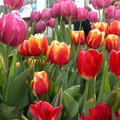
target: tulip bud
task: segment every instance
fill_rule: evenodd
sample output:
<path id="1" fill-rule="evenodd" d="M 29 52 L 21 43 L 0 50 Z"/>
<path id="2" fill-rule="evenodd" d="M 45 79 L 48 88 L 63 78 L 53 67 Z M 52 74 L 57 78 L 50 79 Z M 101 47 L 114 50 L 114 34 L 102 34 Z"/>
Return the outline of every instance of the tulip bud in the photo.
<path id="1" fill-rule="evenodd" d="M 4 15 L 0 20 L 0 41 L 7 45 L 12 46 L 17 46 L 21 44 L 25 39 L 27 35 L 28 29 L 27 24 L 20 16 L 17 12 L 11 12 L 11 13 Z"/>
<path id="2" fill-rule="evenodd" d="M 58 3 L 70 1 L 71 0 L 56 0 L 56 3 Z"/>
<path id="3" fill-rule="evenodd" d="M 41 19 L 44 21 L 49 20 L 51 17 L 51 9 L 45 8 L 44 8 L 41 13 Z"/>
<path id="4" fill-rule="evenodd" d="M 87 51 L 85 51 L 81 49 L 80 49 L 77 56 L 76 63 L 78 70 L 78 71 L 82 78 L 84 78 L 86 80 L 92 79 L 93 78 L 97 75 L 100 70 L 102 63 L 102 53 L 99 53 L 97 50 L 91 49 Z"/>
<path id="5" fill-rule="evenodd" d="M 40 20 L 41 16 L 40 12 L 38 11 L 32 11 L 30 15 L 30 19 L 33 23 L 35 21 L 38 22 Z"/>
<path id="6" fill-rule="evenodd" d="M 29 109 L 30 107 L 30 112 L 35 119 L 36 120 L 57 120 L 60 114 L 62 107 L 62 105 L 59 106 L 54 108 L 51 106 L 52 105 L 48 103 L 48 102 L 40 100 L 41 101 L 36 102 L 36 100 L 34 105 L 30 105 Z"/>
<path id="7" fill-rule="evenodd" d="M 4 0 L 4 5 L 8 8 L 12 10 L 17 10 L 21 8 L 23 4 L 24 0 L 15 0 L 17 1 L 13 0 Z"/>
<path id="8" fill-rule="evenodd" d="M 63 42 L 61 43 L 56 40 L 54 40 L 51 44 L 49 48 L 48 49 L 47 54 L 46 58 L 47 56 L 47 61 L 51 61 L 51 62 L 56 64 L 61 65 L 67 64 L 70 58 L 70 46 L 69 46 L 65 43 Z"/>
<path id="9" fill-rule="evenodd" d="M 111 34 L 109 34 L 106 38 L 105 45 L 106 51 L 107 49 L 109 53 L 110 52 L 114 49 L 115 50 L 119 50 L 120 46 L 120 39 L 117 35 Z"/>
<path id="10" fill-rule="evenodd" d="M 33 90 L 33 94 L 34 93 L 37 95 L 45 94 L 48 90 L 49 92 L 50 86 L 50 84 L 49 79 L 47 73 L 46 73 L 43 71 L 39 72 L 35 72 L 34 75 L 34 76 L 33 80 L 32 80 L 30 85 Z"/>
<path id="11" fill-rule="evenodd" d="M 101 32 L 97 29 L 92 29 L 94 30 L 90 30 L 90 33 L 89 31 L 88 35 L 86 39 L 86 42 L 87 46 L 91 48 L 96 49 L 101 46 L 103 45 L 105 33 L 103 32 Z"/>
<path id="12" fill-rule="evenodd" d="M 30 52 L 32 56 L 39 56 L 41 54 L 46 54 L 48 47 L 48 42 L 46 36 L 43 34 L 37 34 L 35 35 L 30 37 L 29 40 L 28 44 L 29 48 L 29 52 Z"/>
<path id="13" fill-rule="evenodd" d="M 81 44 L 79 45 L 83 45 L 85 41 L 85 36 L 84 31 L 71 31 L 71 36 L 72 42 L 76 45 Z"/>
<path id="14" fill-rule="evenodd" d="M 50 18 L 47 22 L 46 20 L 46 25 L 51 27 L 52 28 L 56 27 L 55 26 L 55 18 Z"/>
<path id="15" fill-rule="evenodd" d="M 120 9 L 116 10 L 115 13 L 114 20 L 116 20 L 120 21 Z"/>

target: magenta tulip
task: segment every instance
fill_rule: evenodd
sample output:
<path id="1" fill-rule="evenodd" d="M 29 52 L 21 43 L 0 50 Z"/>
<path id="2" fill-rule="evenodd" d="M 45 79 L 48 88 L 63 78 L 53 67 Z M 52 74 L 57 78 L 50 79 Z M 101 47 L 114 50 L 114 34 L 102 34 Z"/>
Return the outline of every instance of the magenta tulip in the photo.
<path id="1" fill-rule="evenodd" d="M 88 10 L 84 8 L 79 8 L 81 7 L 77 8 L 76 17 L 76 19 L 81 20 L 85 20 L 86 19 L 88 14 Z"/>
<path id="2" fill-rule="evenodd" d="M 90 22 L 98 22 L 99 21 L 98 14 L 97 12 L 93 11 L 92 11 L 88 13 L 88 17 L 87 17 Z"/>
<path id="3" fill-rule="evenodd" d="M 45 21 L 50 19 L 51 17 L 51 9 L 45 8 L 44 8 L 41 13 L 41 19 Z"/>
<path id="4" fill-rule="evenodd" d="M 114 20 L 116 20 L 120 21 L 120 9 L 116 10 L 115 13 Z"/>
<path id="5" fill-rule="evenodd" d="M 17 10 L 21 8 L 23 4 L 24 0 L 4 0 L 4 5 L 8 8 L 12 10 Z"/>
<path id="6" fill-rule="evenodd" d="M 72 0 L 56 0 L 57 3 L 65 2 L 70 1 Z"/>
<path id="7" fill-rule="evenodd" d="M 46 30 L 46 26 L 45 22 L 40 20 L 40 21 L 35 24 L 35 28 L 34 29 L 35 33 L 42 33 Z"/>
<path id="8" fill-rule="evenodd" d="M 26 23 L 20 16 L 17 12 L 14 12 L 7 14 L 0 19 L 0 41 L 7 45 L 12 46 L 17 46 L 21 44 L 25 39 L 28 31 L 28 28 Z"/>
<path id="9" fill-rule="evenodd" d="M 41 13 L 38 11 L 32 11 L 30 15 L 30 19 L 33 23 L 35 21 L 38 22 L 39 21 L 41 17 Z"/>
<path id="10" fill-rule="evenodd" d="M 55 18 L 50 18 L 47 22 L 46 20 L 46 25 L 52 28 L 56 27 L 55 26 Z"/>
<path id="11" fill-rule="evenodd" d="M 105 9 L 105 15 L 106 19 L 110 19 L 114 18 L 116 9 L 114 6 L 111 6 Z"/>

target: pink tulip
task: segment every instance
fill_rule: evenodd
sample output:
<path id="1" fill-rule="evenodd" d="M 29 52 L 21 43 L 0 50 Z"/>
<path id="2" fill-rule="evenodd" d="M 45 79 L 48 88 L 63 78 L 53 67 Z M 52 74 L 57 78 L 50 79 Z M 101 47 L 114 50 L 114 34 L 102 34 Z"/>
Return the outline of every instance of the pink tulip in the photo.
<path id="1" fill-rule="evenodd" d="M 67 2 L 68 1 L 72 1 L 70 0 L 56 0 L 56 3 Z"/>
<path id="2" fill-rule="evenodd" d="M 41 33 L 45 31 L 46 30 L 46 26 L 45 22 L 40 20 L 40 21 L 35 24 L 35 33 Z"/>
<path id="3" fill-rule="evenodd" d="M 97 12 L 93 11 L 92 11 L 88 13 L 88 17 L 87 17 L 90 22 L 98 22 L 99 21 L 98 14 Z"/>
<path id="4" fill-rule="evenodd" d="M 68 16 L 74 15 L 76 12 L 77 7 L 76 6 L 74 2 L 73 1 L 70 1 L 66 2 L 61 2 L 60 5 L 60 14 L 65 17 Z"/>
<path id="5" fill-rule="evenodd" d="M 38 11 L 32 11 L 30 15 L 30 20 L 33 22 L 34 21 L 38 22 L 40 20 L 41 16 L 40 12 Z"/>
<path id="6" fill-rule="evenodd" d="M 51 17 L 51 9 L 45 8 L 44 8 L 41 13 L 41 19 L 45 21 L 50 19 Z"/>
<path id="7" fill-rule="evenodd" d="M 101 9 L 109 7 L 111 4 L 111 0 L 92 0 L 92 4 L 95 9 Z"/>
<path id="8" fill-rule="evenodd" d="M 0 20 L 0 41 L 7 45 L 12 46 L 17 46 L 21 44 L 25 39 L 28 31 L 28 28 L 26 23 L 20 16 L 17 12 L 11 12 L 11 13 L 4 15 Z"/>
<path id="9" fill-rule="evenodd" d="M 60 3 L 55 3 L 57 4 L 53 4 L 51 8 L 51 11 L 52 17 L 60 17 Z"/>
<path id="10" fill-rule="evenodd" d="M 110 19 L 114 18 L 116 8 L 113 6 L 111 6 L 105 9 L 105 13 L 106 19 Z"/>
<path id="11" fill-rule="evenodd" d="M 76 19 L 81 20 L 82 21 L 86 19 L 88 14 L 88 10 L 84 8 L 79 8 L 81 7 L 77 8 Z"/>
<path id="12" fill-rule="evenodd" d="M 114 20 L 116 20 L 120 21 L 120 9 L 117 9 L 115 12 Z"/>
<path id="13" fill-rule="evenodd" d="M 24 0 L 4 0 L 4 5 L 8 8 L 12 10 L 17 10 L 21 8 L 23 4 Z"/>
<path id="14" fill-rule="evenodd" d="M 56 27 L 55 26 L 55 18 L 50 18 L 47 22 L 46 20 L 46 25 L 51 27 L 52 28 Z"/>

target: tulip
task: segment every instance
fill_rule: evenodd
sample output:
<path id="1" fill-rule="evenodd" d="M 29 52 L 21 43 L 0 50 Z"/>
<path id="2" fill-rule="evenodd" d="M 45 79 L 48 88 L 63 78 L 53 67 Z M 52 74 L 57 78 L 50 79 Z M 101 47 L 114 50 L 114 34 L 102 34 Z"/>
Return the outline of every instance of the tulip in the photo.
<path id="1" fill-rule="evenodd" d="M 120 36 L 120 22 L 116 20 L 114 20 L 110 25 L 110 34 L 114 34 Z"/>
<path id="2" fill-rule="evenodd" d="M 101 32 L 105 32 L 105 38 L 109 33 L 109 27 L 107 23 L 103 22 L 97 22 L 92 24 L 92 29 L 97 29 L 101 31 Z"/>
<path id="3" fill-rule="evenodd" d="M 45 8 L 44 8 L 41 13 L 41 18 L 44 22 L 45 21 L 50 19 L 52 15 L 51 14 L 51 9 Z"/>
<path id="4" fill-rule="evenodd" d="M 27 57 L 31 56 L 31 55 L 28 48 L 28 40 L 24 40 L 23 43 L 21 43 L 18 47 L 18 52 L 23 56 Z"/>
<path id="5" fill-rule="evenodd" d="M 88 35 L 86 39 L 86 42 L 87 46 L 91 48 L 96 49 L 101 46 L 103 45 L 105 33 L 103 32 L 101 32 L 97 29 L 92 29 L 94 30 L 90 30 L 90 33 L 89 31 Z"/>
<path id="6" fill-rule="evenodd" d="M 116 20 L 120 21 L 120 9 L 116 10 L 115 13 L 114 20 Z"/>
<path id="7" fill-rule="evenodd" d="M 27 24 L 20 16 L 17 12 L 11 12 L 11 13 L 4 15 L 0 20 L 0 41 L 7 45 L 12 46 L 17 46 L 21 44 L 25 39 L 27 35 L 28 29 Z"/>
<path id="8" fill-rule="evenodd" d="M 112 113 L 110 107 L 106 104 L 98 103 L 100 104 L 98 104 L 93 108 L 89 110 L 90 114 L 90 118 L 91 117 L 95 120 L 111 120 L 111 115 Z"/>
<path id="9" fill-rule="evenodd" d="M 62 42 L 61 43 L 56 40 L 54 40 L 51 44 L 49 48 L 48 49 L 47 54 L 46 58 L 47 56 L 47 61 L 51 61 L 51 62 L 56 64 L 61 65 L 67 64 L 70 58 L 70 45 L 69 47 L 66 43 Z"/>
<path id="10" fill-rule="evenodd" d="M 30 85 L 33 90 L 33 94 L 34 93 L 37 95 L 45 94 L 48 90 L 49 92 L 50 87 L 50 83 L 49 78 L 47 73 L 43 71 L 39 71 L 41 72 L 36 72 L 35 71 L 34 76 L 33 80 L 32 80 Z"/>
<path id="11" fill-rule="evenodd" d="M 47 22 L 46 20 L 46 25 L 52 27 L 50 28 L 55 28 L 55 18 L 50 18 Z"/>
<path id="12" fill-rule="evenodd" d="M 27 61 L 28 63 L 28 67 L 31 67 L 35 65 L 36 61 L 36 59 L 32 59 L 30 57 Z"/>
<path id="13" fill-rule="evenodd" d="M 68 16 L 74 15 L 76 12 L 77 7 L 76 6 L 74 2 L 72 1 L 69 1 L 65 2 L 61 2 L 60 5 L 60 14 L 65 17 Z"/>
<path id="14" fill-rule="evenodd" d="M 115 112 L 116 120 L 120 120 L 120 112 Z"/>
<path id="15" fill-rule="evenodd" d="M 71 31 L 71 36 L 72 42 L 76 45 L 81 44 L 79 45 L 83 45 L 85 41 L 85 36 L 84 31 Z"/>
<path id="16" fill-rule="evenodd" d="M 29 36 L 29 40 L 28 44 L 29 48 L 29 52 L 30 52 L 32 56 L 39 56 L 41 54 L 45 55 L 47 52 L 48 46 L 48 42 L 47 37 L 43 34 L 37 34 L 33 36 L 32 34 L 30 38 Z"/>
<path id="17" fill-rule="evenodd" d="M 113 19 L 106 19 L 106 24 L 107 22 L 110 27 L 110 24 L 114 21 L 114 17 Z"/>
<path id="18" fill-rule="evenodd" d="M 41 17 L 41 13 L 38 11 L 32 11 L 30 15 L 30 19 L 33 23 L 34 21 L 37 22 L 39 21 Z"/>
<path id="19" fill-rule="evenodd" d="M 58 116 L 59 117 L 62 107 L 62 105 L 59 106 L 54 108 L 51 106 L 52 105 L 48 103 L 48 102 L 40 100 L 41 101 L 36 102 L 36 100 L 34 105 L 31 105 L 29 106 L 30 112 L 34 118 L 36 120 L 57 120 Z"/>
<path id="20" fill-rule="evenodd" d="M 46 26 L 45 22 L 40 20 L 40 21 L 35 24 L 35 28 L 34 29 L 35 33 L 42 33 L 46 30 Z"/>
<path id="21" fill-rule="evenodd" d="M 87 51 L 85 51 L 81 49 L 80 49 L 77 56 L 76 63 L 78 70 L 78 71 L 82 78 L 83 78 L 87 80 L 94 78 L 98 73 L 100 70 L 102 63 L 102 53 L 99 53 L 97 50 L 91 49 Z"/>
<path id="22" fill-rule="evenodd" d="M 81 20 L 82 21 L 86 19 L 87 19 L 88 11 L 87 9 L 83 8 L 79 8 L 81 7 L 77 8 L 76 17 L 77 20 Z"/>
<path id="23" fill-rule="evenodd" d="M 115 76 L 120 77 L 120 51 L 116 52 L 118 51 L 112 50 L 110 53 L 109 64 L 110 70 Z"/>
<path id="24" fill-rule="evenodd" d="M 87 17 L 90 22 L 98 22 L 99 21 L 98 14 L 97 12 L 92 11 L 88 13 L 88 17 Z"/>
<path id="25" fill-rule="evenodd" d="M 52 17 L 60 17 L 60 3 L 55 3 L 57 4 L 53 4 L 51 8 L 51 11 Z"/>
<path id="26" fill-rule="evenodd" d="M 12 10 L 17 10 L 21 8 L 24 2 L 24 0 L 4 0 L 4 5 L 8 8 Z"/>
<path id="27" fill-rule="evenodd" d="M 80 120 L 95 120 L 89 116 L 84 116 L 84 113 L 82 113 L 79 119 Z"/>
<path id="28" fill-rule="evenodd" d="M 105 9 L 105 15 L 106 19 L 110 19 L 114 18 L 116 9 L 114 6 L 111 6 Z"/>
<path id="29" fill-rule="evenodd" d="M 57 3 L 65 2 L 70 1 L 72 0 L 56 0 Z"/>
<path id="30" fill-rule="evenodd" d="M 120 46 L 120 39 L 117 35 L 111 34 L 109 34 L 106 38 L 105 44 L 105 48 L 109 51 L 107 52 L 111 52 L 114 48 L 114 50 L 119 50 Z"/>
<path id="31" fill-rule="evenodd" d="M 92 4 L 95 9 L 99 9 L 108 8 L 111 4 L 111 0 L 92 0 Z"/>

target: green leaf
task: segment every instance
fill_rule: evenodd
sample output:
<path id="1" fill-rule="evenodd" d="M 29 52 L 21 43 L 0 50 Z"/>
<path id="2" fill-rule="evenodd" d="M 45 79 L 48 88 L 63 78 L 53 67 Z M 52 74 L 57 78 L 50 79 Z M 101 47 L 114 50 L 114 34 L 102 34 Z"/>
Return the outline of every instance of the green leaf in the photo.
<path id="1" fill-rule="evenodd" d="M 32 68 L 30 68 L 24 71 L 14 79 L 11 85 L 9 86 L 7 96 L 7 103 L 12 106 L 20 107 L 20 106 L 21 102 L 26 101 L 27 95 L 27 88 L 26 87 L 28 86 L 25 86 L 27 80 L 29 75 Z M 22 108 L 23 106 L 24 105 L 21 106 Z"/>
<path id="2" fill-rule="evenodd" d="M 80 89 L 80 85 L 76 85 L 74 86 L 69 88 L 65 91 L 72 97 L 73 97 L 77 94 Z"/>
<path id="3" fill-rule="evenodd" d="M 0 119 L 3 120 L 10 120 L 17 119 L 22 120 L 21 115 L 21 113 L 13 107 L 11 107 L 5 104 L 6 103 L 1 103 L 0 106 Z"/>
<path id="4" fill-rule="evenodd" d="M 78 112 L 79 105 L 76 100 L 71 97 L 68 93 L 64 91 L 62 94 L 62 98 L 64 106 L 67 112 L 69 118 L 71 118 L 75 116 Z"/>

